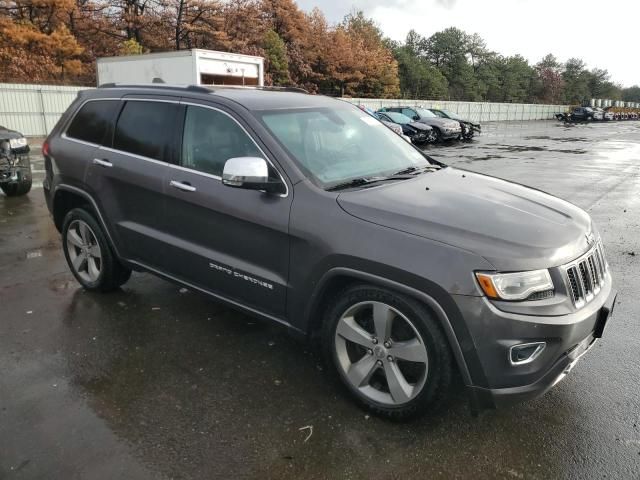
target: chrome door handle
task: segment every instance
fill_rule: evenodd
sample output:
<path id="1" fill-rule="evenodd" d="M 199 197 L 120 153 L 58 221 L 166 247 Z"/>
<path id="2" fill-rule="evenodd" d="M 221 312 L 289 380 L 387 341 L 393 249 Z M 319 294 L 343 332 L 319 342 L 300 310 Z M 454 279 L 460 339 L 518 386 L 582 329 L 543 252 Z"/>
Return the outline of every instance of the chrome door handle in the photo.
<path id="1" fill-rule="evenodd" d="M 196 191 L 196 187 L 194 187 L 186 183 L 173 180 L 170 181 L 170 186 L 174 187 L 183 191 L 191 192 L 195 192 Z"/>
<path id="2" fill-rule="evenodd" d="M 94 158 L 93 160 L 93 164 L 96 165 L 109 168 L 114 166 L 113 165 L 111 162 L 102 159 Z"/>

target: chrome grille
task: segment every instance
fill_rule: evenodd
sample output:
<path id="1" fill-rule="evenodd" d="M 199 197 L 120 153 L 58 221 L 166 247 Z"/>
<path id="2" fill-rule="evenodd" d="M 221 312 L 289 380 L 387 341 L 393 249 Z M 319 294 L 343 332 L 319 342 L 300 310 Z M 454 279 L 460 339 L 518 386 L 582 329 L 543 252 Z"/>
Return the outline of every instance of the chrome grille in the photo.
<path id="1" fill-rule="evenodd" d="M 601 243 L 597 243 L 594 248 L 578 259 L 564 266 L 565 277 L 568 291 L 576 308 L 580 308 L 593 299 L 600 291 L 606 279 L 607 266 Z"/>

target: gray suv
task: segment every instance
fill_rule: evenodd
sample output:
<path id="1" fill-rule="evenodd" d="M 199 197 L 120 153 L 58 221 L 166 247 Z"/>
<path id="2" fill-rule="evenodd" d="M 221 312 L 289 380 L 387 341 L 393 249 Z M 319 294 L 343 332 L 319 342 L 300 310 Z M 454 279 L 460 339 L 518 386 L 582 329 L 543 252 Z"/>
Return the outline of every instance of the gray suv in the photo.
<path id="1" fill-rule="evenodd" d="M 80 93 L 43 145 L 46 169 L 44 193 L 72 273 L 87 290 L 110 291 L 125 283 L 133 270 L 149 272 L 203 293 L 251 315 L 274 321 L 301 335 L 319 340 L 328 364 L 356 400 L 375 413 L 393 418 L 405 418 L 434 408 L 444 400 L 456 372 L 467 387 L 473 411 L 540 395 L 558 382 L 602 334 L 616 298 L 599 233 L 588 214 L 568 202 L 517 184 L 449 167 L 424 154 L 358 108 L 334 99 L 286 91 L 222 88 L 114 85 Z"/>

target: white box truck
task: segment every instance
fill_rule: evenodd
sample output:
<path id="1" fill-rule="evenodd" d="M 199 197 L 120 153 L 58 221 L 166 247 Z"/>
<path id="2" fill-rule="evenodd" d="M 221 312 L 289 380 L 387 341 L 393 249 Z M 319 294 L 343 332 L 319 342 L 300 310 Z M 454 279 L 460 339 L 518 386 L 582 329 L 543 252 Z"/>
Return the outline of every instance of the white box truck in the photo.
<path id="1" fill-rule="evenodd" d="M 263 86 L 264 68 L 264 62 L 262 57 L 198 49 L 167 52 L 102 58 L 97 60 L 97 86 L 108 83 L 151 83 L 156 79 L 160 79 L 166 84 L 208 85 Z"/>

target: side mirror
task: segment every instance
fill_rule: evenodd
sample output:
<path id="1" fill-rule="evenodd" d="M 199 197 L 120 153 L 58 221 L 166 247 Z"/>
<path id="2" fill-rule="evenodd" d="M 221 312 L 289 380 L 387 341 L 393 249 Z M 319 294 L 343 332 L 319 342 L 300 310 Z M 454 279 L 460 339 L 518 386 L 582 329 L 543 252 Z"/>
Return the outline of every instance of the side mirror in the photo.
<path id="1" fill-rule="evenodd" d="M 416 121 L 420 120 L 420 117 L 418 115 L 414 115 L 413 118 L 414 121 Z"/>
<path id="2" fill-rule="evenodd" d="M 284 193 L 282 182 L 269 179 L 269 168 L 265 159 L 257 157 L 238 157 L 228 159 L 224 165 L 222 177 L 222 183 L 227 186 L 252 190 L 259 190 L 271 193 Z"/>

